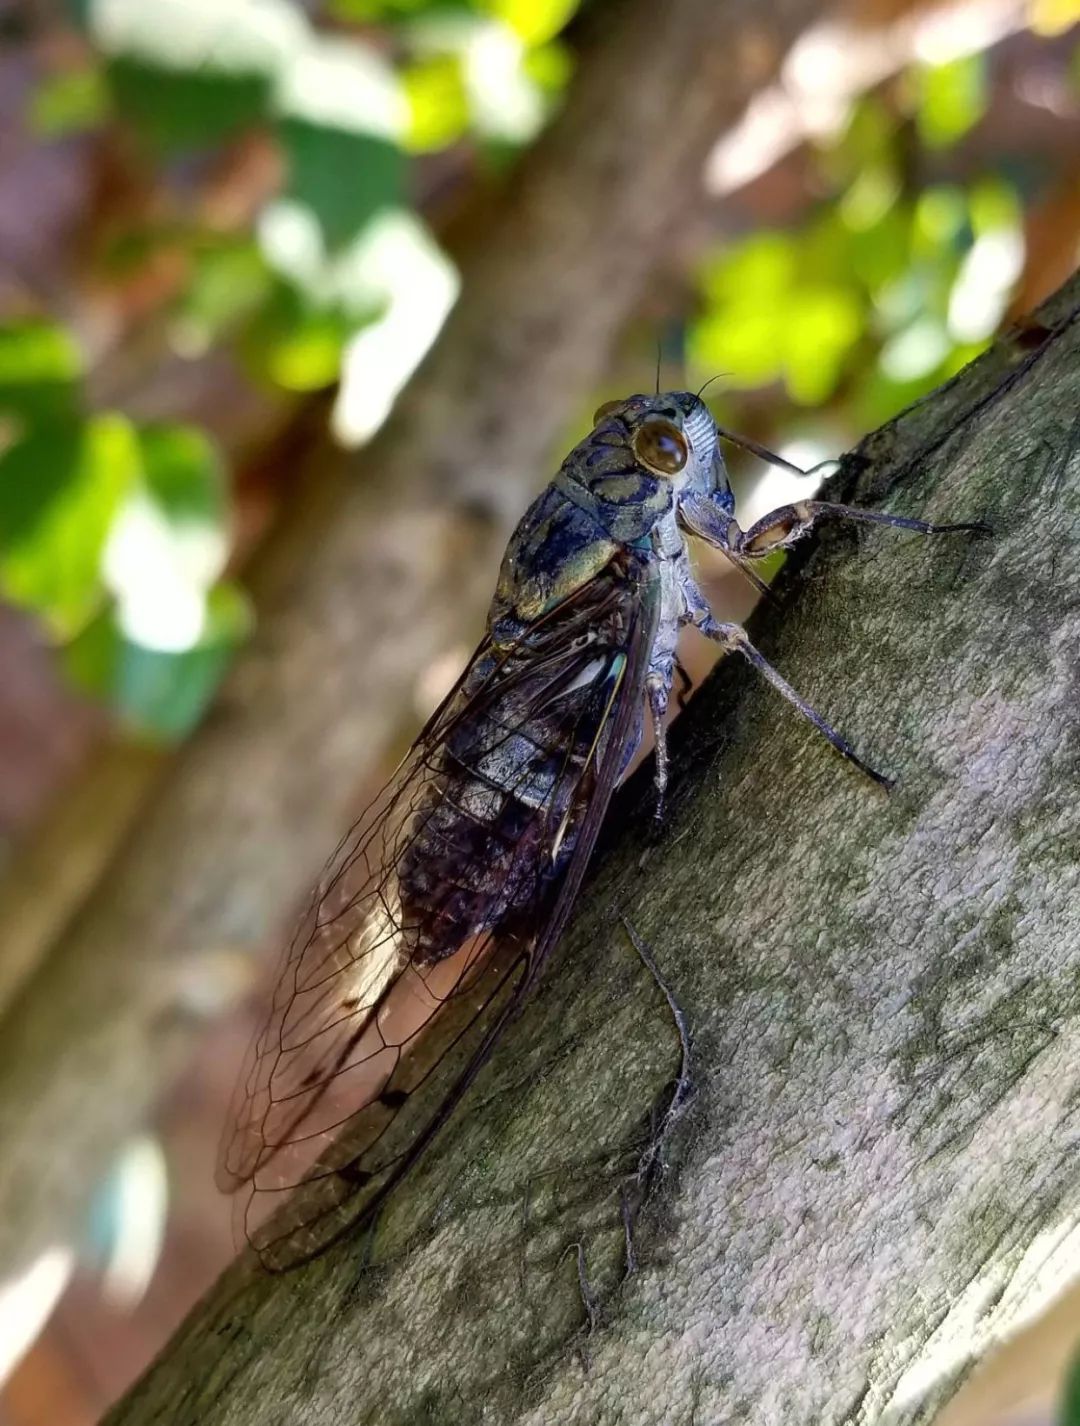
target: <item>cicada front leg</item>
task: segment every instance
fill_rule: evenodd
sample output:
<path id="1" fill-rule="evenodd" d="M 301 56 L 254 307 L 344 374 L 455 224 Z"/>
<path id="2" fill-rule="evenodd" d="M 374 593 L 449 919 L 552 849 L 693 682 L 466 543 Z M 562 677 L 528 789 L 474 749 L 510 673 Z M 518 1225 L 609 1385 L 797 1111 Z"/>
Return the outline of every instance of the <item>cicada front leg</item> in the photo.
<path id="1" fill-rule="evenodd" d="M 724 553 L 757 584 L 762 583 L 748 567 L 749 562 L 762 559 L 779 549 L 788 548 L 807 535 L 821 522 L 830 519 L 841 519 L 908 530 L 927 535 L 962 533 L 991 534 L 991 527 L 984 522 L 936 523 L 837 503 L 814 500 L 797 501 L 780 507 L 759 519 L 744 531 L 733 516 L 717 502 L 703 496 L 689 496 L 683 501 L 680 513 L 687 526 L 708 543 Z"/>
<path id="2" fill-rule="evenodd" d="M 839 518 L 909 530 L 925 534 L 957 533 L 962 532 L 992 534 L 991 527 L 983 521 L 939 524 L 832 502 L 813 500 L 801 501 L 782 506 L 758 520 L 747 531 L 742 531 L 733 517 L 706 498 L 693 497 L 694 504 L 706 507 L 701 514 L 706 523 L 711 523 L 720 547 L 738 563 L 745 559 L 762 558 L 778 548 L 786 548 L 808 533 L 823 519 Z M 799 476 L 808 477 L 839 468 L 839 461 L 829 459 L 805 470 L 756 442 L 717 425 L 719 435 L 771 465 Z M 697 531 L 713 543 L 704 529 Z"/>
<path id="3" fill-rule="evenodd" d="M 848 519 L 928 534 L 960 533 L 991 533 L 983 521 L 941 524 L 817 500 L 799 501 L 784 505 L 755 522 L 744 532 L 724 502 L 693 494 L 684 500 L 680 513 L 688 529 L 725 554 L 760 588 L 764 585 L 751 568 L 752 563 L 795 543 L 825 519 Z M 849 744 L 782 676 L 755 647 L 740 624 L 718 622 L 708 610 L 698 610 L 693 620 L 702 632 L 729 650 L 737 650 L 849 761 L 873 781 L 888 791 L 893 782 L 864 762 Z M 754 452 L 786 467 L 796 469 L 759 447 Z"/>
<path id="4" fill-rule="evenodd" d="M 735 559 L 760 559 L 781 548 L 787 548 L 808 534 L 822 521 L 832 519 L 849 520 L 907 530 L 928 535 L 959 533 L 963 532 L 989 534 L 992 529 L 984 522 L 934 523 L 914 518 L 873 511 L 838 503 L 807 499 L 782 506 L 756 521 L 746 531 L 742 531 L 733 518 L 729 520 L 726 535 L 727 546 Z"/>

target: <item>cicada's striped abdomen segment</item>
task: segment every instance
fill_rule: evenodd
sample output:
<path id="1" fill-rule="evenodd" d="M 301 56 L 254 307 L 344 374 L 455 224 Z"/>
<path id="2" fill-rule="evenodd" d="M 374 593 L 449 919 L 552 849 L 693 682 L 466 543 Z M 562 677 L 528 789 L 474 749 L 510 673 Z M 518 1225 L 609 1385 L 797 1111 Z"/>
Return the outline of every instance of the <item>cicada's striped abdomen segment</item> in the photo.
<path id="1" fill-rule="evenodd" d="M 571 601 L 531 629 L 526 625 L 505 649 L 497 644 L 471 669 L 463 691 L 466 710 L 442 741 L 397 874 L 403 922 L 418 960 L 431 961 L 450 955 L 471 936 L 495 929 L 515 912 L 533 907 L 559 876 L 575 846 L 577 829 L 605 743 L 607 717 L 626 664 L 625 600 L 621 572 L 614 570 L 591 583 L 588 597 Z"/>

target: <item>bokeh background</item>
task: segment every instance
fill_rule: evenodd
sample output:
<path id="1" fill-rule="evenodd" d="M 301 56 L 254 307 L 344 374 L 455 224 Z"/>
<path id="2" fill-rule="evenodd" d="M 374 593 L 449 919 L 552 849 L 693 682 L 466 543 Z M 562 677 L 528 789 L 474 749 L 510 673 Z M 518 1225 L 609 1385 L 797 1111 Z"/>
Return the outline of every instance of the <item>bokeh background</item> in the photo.
<path id="1" fill-rule="evenodd" d="M 108 864 L 177 746 L 196 729 L 257 618 L 244 570 L 291 510 L 315 449 L 370 441 L 437 335 L 459 292 L 459 258 L 573 82 L 580 35 L 603 5 L 596 0 L 25 0 L 0 0 L 0 1015 L 18 1013 L 19 997 Z M 718 418 L 806 466 L 838 452 L 952 375 L 1070 274 L 1080 254 L 1080 0 L 980 0 L 936 5 L 872 0 L 808 30 L 734 130 L 718 135 L 704 174 L 707 219 L 673 223 L 666 259 L 565 438 L 572 443 L 599 401 L 652 386 L 658 356 L 665 386 L 709 386 Z M 157 1112 L 97 1183 L 85 1223 L 0 1289 L 0 1424 L 77 1426 L 94 1420 L 146 1363 L 234 1250 L 228 1207 L 212 1186 L 213 1155 L 261 971 L 220 957 L 195 995 L 206 1027 L 196 1055 Z M 1080 1304 L 1069 1298 L 979 1376 L 950 1410 L 952 1422 L 1051 1421 L 1064 1362 L 1080 1335 Z M 784 498 L 785 485 L 735 456 L 740 492 L 760 510 Z M 417 680 L 415 717 L 423 717 L 449 676 L 440 664 Z"/>

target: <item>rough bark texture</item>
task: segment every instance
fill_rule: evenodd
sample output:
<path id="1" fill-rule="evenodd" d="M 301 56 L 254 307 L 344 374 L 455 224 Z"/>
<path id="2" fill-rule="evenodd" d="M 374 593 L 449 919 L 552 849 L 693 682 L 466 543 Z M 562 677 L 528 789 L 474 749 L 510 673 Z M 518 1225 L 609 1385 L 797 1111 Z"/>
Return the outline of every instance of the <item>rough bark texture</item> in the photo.
<path id="1" fill-rule="evenodd" d="M 199 1028 L 185 992 L 192 958 L 224 948 L 254 949 L 275 936 L 347 820 L 370 758 L 400 726 L 417 674 L 458 641 L 474 639 L 507 528 L 541 478 L 556 438 L 601 369 L 610 340 L 638 295 L 671 227 L 705 201 L 700 174 L 711 142 L 782 59 L 784 48 L 820 10 L 818 0 L 786 0 L 770 10 L 768 35 L 761 34 L 753 0 L 670 0 L 660 20 L 654 0 L 613 0 L 596 8 L 597 42 L 584 58 L 564 113 L 522 166 L 493 229 L 467 265 L 462 301 L 384 438 L 338 481 L 324 480 L 265 561 L 255 585 L 262 612 L 259 633 L 205 727 L 184 752 L 76 925 L 11 1007 L 0 1040 L 0 1269 L 19 1264 L 79 1220 L 95 1177 L 143 1117 Z"/>
<path id="2" fill-rule="evenodd" d="M 206 1425 L 456 1423 L 901 1423 L 927 1420 L 985 1344 L 1056 1284 L 1079 1218 L 1080 981 L 1077 971 L 1077 648 L 1080 637 L 1080 280 L 1073 280 L 1030 325 L 861 446 L 831 494 L 935 519 L 989 518 L 994 539 L 835 532 L 792 566 L 755 632 L 767 654 L 898 786 L 887 799 L 859 777 L 742 666 L 724 666 L 695 701 L 679 733 L 675 797 L 662 839 L 651 846 L 643 781 L 616 804 L 622 827 L 534 1001 L 505 1038 L 454 1123 L 384 1214 L 371 1243 L 344 1243 L 308 1268 L 275 1280 L 241 1262 L 228 1272 L 108 1422 Z M 679 1064 L 670 1009 L 628 944 L 612 906 L 647 939 L 691 1026 L 694 1097 L 667 1144 L 668 1171 L 636 1226 L 637 1274 L 620 1284 L 624 1247 L 618 1197 L 652 1106 Z"/>

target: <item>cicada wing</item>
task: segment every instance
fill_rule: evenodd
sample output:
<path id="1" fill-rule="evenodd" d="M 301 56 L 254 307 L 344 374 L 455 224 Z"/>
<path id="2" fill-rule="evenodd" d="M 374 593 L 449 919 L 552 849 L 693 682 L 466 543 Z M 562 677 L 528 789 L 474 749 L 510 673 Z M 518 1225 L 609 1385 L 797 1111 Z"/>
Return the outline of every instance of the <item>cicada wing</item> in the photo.
<path id="1" fill-rule="evenodd" d="M 534 982 L 566 920 L 606 808 L 640 723 L 644 678 L 658 604 L 647 576 L 618 570 L 599 576 L 507 651 L 485 642 L 386 788 L 341 843 L 324 872 L 292 940 L 267 1015 L 251 1047 L 219 1158 L 219 1184 L 229 1190 L 246 1188 L 245 1232 L 265 1265 L 278 1271 L 305 1260 L 373 1214 L 444 1123 Z"/>

